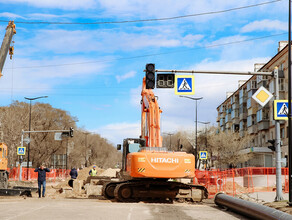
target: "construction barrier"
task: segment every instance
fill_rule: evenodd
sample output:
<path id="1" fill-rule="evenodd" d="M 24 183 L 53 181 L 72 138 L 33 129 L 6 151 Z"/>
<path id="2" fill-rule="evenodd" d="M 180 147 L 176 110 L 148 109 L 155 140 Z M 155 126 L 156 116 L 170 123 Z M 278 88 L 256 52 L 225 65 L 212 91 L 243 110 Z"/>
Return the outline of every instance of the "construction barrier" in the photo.
<path id="1" fill-rule="evenodd" d="M 223 170 L 196 170 L 194 179 L 193 183 L 205 186 L 208 190 L 210 198 L 214 197 L 217 192 L 223 192 L 229 195 L 233 196 L 245 193 L 262 192 L 276 191 L 276 168 L 260 167 L 248 167 L 246 168 L 233 169 Z M 288 168 L 282 168 L 281 172 L 282 176 L 282 188 L 284 192 L 289 192 L 288 172 Z"/>
<path id="2" fill-rule="evenodd" d="M 262 192 L 276 191 L 276 168 L 260 167 L 248 167 L 244 168 L 221 170 L 195 170 L 195 177 L 193 183 L 205 186 L 209 193 L 210 198 L 214 197 L 218 192 L 223 192 L 229 195 L 233 196 L 245 193 Z M 48 180 L 64 179 L 69 177 L 70 170 L 62 169 L 50 169 L 51 171 L 46 174 Z M 34 172 L 35 168 L 22 168 L 22 180 L 25 181 L 37 180 L 37 172 Z M 282 168 L 281 172 L 282 180 L 282 188 L 285 193 L 289 192 L 288 172 L 288 168 Z M 9 180 L 19 180 L 19 174 L 20 168 L 9 169 Z"/>
<path id="3" fill-rule="evenodd" d="M 64 179 L 68 177 L 69 177 L 70 170 L 68 169 L 50 169 L 50 172 L 47 172 L 46 175 L 47 180 L 56 180 L 56 178 L 60 179 Z M 25 181 L 29 180 L 29 181 L 33 180 L 37 180 L 38 176 L 38 172 L 34 172 L 35 168 L 22 168 L 22 180 Z M 9 171 L 9 180 L 15 181 L 20 179 L 19 178 L 20 168 L 18 167 L 16 167 L 12 169 L 7 170 Z"/>

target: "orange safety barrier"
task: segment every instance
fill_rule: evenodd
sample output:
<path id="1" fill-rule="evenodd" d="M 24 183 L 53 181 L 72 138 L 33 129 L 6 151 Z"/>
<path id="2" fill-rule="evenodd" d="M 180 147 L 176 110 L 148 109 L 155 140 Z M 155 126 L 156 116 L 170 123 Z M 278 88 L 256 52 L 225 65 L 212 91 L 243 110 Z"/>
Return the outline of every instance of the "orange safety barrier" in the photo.
<path id="1" fill-rule="evenodd" d="M 264 192 L 275 191 L 276 187 L 276 168 L 264 167 L 248 167 L 244 168 L 221 170 L 195 170 L 195 177 L 193 183 L 205 186 L 208 190 L 209 194 L 209 198 L 214 197 L 216 193 L 221 192 L 234 196 L 239 194 L 257 192 Z M 289 191 L 288 174 L 288 168 L 282 168 L 281 172 L 282 176 L 282 184 L 284 193 Z"/>
<path id="2" fill-rule="evenodd" d="M 51 169 L 49 170 L 51 171 L 46 173 L 47 180 L 51 180 L 55 181 L 57 179 L 55 178 L 64 179 L 68 177 L 69 177 L 70 170 L 62 169 Z M 23 181 L 32 180 L 37 180 L 38 176 L 37 172 L 34 172 L 35 169 L 33 168 L 24 168 L 23 166 L 22 171 L 22 179 Z M 8 169 L 9 175 L 9 180 L 12 181 L 19 180 L 20 167 L 15 167 L 11 169 Z"/>

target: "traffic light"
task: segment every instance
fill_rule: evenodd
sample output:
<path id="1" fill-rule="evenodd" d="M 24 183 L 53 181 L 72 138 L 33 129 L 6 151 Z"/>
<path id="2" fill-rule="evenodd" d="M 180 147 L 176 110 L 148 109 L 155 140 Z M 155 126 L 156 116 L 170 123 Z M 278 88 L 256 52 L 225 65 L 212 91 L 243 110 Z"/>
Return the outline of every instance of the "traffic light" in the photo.
<path id="1" fill-rule="evenodd" d="M 72 137 L 73 137 L 73 131 L 74 131 L 73 127 L 70 127 L 69 136 Z"/>
<path id="2" fill-rule="evenodd" d="M 275 145 L 275 139 L 271 139 L 273 140 L 268 140 L 268 143 L 272 144 L 271 145 L 267 147 L 273 151 L 275 151 L 276 150 Z"/>
<path id="3" fill-rule="evenodd" d="M 174 88 L 174 84 L 175 74 L 157 74 L 156 87 L 157 88 Z"/>
<path id="4" fill-rule="evenodd" d="M 149 63 L 150 64 L 146 64 L 146 89 L 154 89 L 155 87 L 155 64 Z"/>

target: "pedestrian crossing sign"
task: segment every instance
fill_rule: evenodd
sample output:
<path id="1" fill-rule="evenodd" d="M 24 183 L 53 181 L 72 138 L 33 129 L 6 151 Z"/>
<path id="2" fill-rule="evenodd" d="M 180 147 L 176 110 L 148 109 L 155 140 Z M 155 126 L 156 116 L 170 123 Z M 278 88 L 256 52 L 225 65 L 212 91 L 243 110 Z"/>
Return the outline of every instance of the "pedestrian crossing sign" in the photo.
<path id="1" fill-rule="evenodd" d="M 274 100 L 274 120 L 288 120 L 288 100 Z"/>
<path id="2" fill-rule="evenodd" d="M 25 155 L 26 151 L 26 147 L 17 147 L 17 155 Z"/>
<path id="3" fill-rule="evenodd" d="M 175 94 L 178 95 L 193 95 L 195 93 L 194 88 L 194 76 L 192 75 L 175 75 Z"/>
<path id="4" fill-rule="evenodd" d="M 207 160 L 207 158 L 208 152 L 206 151 L 199 151 L 199 159 L 203 160 Z"/>

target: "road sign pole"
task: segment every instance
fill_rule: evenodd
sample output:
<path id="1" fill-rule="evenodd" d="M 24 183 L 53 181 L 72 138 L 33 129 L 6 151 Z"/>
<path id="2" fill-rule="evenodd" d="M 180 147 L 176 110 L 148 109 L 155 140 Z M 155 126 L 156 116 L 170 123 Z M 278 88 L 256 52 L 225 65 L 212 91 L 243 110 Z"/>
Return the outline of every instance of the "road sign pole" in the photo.
<path id="1" fill-rule="evenodd" d="M 19 160 L 20 166 L 19 177 L 19 181 L 22 181 L 22 155 L 20 155 L 20 162 Z M 21 142 L 21 147 L 23 147 L 23 137 L 24 133 L 22 129 Z"/>
<path id="2" fill-rule="evenodd" d="M 280 128 L 280 124 L 279 120 L 275 120 L 275 141 L 276 159 L 276 194 L 275 201 L 279 201 L 284 200 L 284 199 L 282 195 L 282 191 L 281 172 L 281 152 Z M 277 100 L 279 99 L 279 86 L 278 69 L 279 68 L 275 67 L 274 72 L 274 80 L 275 90 L 274 99 Z"/>

